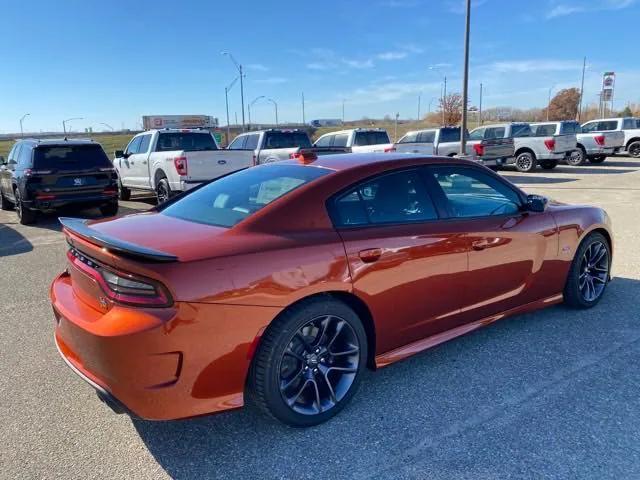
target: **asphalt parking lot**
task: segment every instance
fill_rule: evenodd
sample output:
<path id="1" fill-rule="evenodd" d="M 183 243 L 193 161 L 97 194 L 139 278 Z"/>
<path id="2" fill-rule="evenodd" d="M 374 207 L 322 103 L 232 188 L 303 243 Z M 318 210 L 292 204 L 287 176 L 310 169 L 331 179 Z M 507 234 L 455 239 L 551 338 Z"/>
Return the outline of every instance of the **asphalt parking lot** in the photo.
<path id="1" fill-rule="evenodd" d="M 501 173 L 527 190 L 570 203 L 592 203 L 608 209 L 615 230 L 614 277 L 602 302 L 590 311 L 575 311 L 559 306 L 531 314 L 514 317 L 427 351 L 406 361 L 367 375 L 351 404 L 331 422 L 312 429 L 293 430 L 263 418 L 253 407 L 218 415 L 177 422 L 144 422 L 113 414 L 59 358 L 52 339 L 53 321 L 47 295 L 49 283 L 65 264 L 65 245 L 54 216 L 43 218 L 34 226 L 20 226 L 13 212 L 0 212 L 0 353 L 0 433 L 0 478 L 297 478 L 332 479 L 339 478 L 486 479 L 501 478 L 640 478 L 640 251 L 640 160 L 619 156 L 600 164 L 521 174 L 509 170 Z M 122 202 L 124 212 L 149 208 L 149 201 Z"/>

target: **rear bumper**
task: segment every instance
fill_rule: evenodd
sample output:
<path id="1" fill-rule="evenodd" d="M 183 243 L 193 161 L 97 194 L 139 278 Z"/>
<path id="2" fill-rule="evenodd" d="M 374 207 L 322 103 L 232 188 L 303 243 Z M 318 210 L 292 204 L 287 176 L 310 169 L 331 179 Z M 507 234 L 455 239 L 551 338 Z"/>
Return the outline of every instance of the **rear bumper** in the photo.
<path id="1" fill-rule="evenodd" d="M 559 161 L 565 158 L 568 152 L 561 152 L 557 153 L 553 152 L 554 153 L 542 153 L 537 155 L 537 159 L 540 160 L 554 160 Z"/>
<path id="2" fill-rule="evenodd" d="M 586 149 L 586 152 L 587 156 L 604 155 L 609 155 L 614 153 L 616 147 L 594 147 Z"/>
<path id="3" fill-rule="evenodd" d="M 57 349 L 67 365 L 98 392 L 98 396 L 115 411 L 150 420 L 166 420 L 191 417 L 240 407 L 244 404 L 243 394 L 252 353 L 259 339 L 259 333 L 279 312 L 281 308 L 232 305 L 177 303 L 171 308 L 135 308 L 114 305 L 104 311 L 100 311 L 81 300 L 74 290 L 69 273 L 63 273 L 51 284 L 50 295 L 55 317 L 55 340 Z"/>
<path id="4" fill-rule="evenodd" d="M 180 187 L 180 191 L 187 191 L 200 185 L 206 181 L 200 181 L 188 180 L 190 181 L 185 180 L 181 180 L 179 185 Z"/>
<path id="5" fill-rule="evenodd" d="M 37 198 L 23 202 L 25 207 L 34 210 L 51 210 L 73 205 L 78 206 L 84 206 L 88 208 L 103 205 L 117 201 L 117 192 L 110 194 L 100 194 L 76 196 L 56 196 L 50 199 L 46 198 L 39 199 Z"/>

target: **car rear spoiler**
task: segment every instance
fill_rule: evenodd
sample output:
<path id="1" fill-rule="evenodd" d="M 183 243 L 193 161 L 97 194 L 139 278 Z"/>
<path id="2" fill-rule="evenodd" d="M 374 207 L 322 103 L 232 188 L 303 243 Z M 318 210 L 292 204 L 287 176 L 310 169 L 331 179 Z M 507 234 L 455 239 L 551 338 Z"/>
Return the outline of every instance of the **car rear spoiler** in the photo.
<path id="1" fill-rule="evenodd" d="M 129 257 L 132 257 L 154 262 L 174 262 L 179 260 L 177 256 L 115 238 L 91 228 L 87 220 L 83 219 L 66 217 L 60 217 L 59 221 L 65 230 L 97 245 L 105 248 L 111 251 L 117 252 Z"/>

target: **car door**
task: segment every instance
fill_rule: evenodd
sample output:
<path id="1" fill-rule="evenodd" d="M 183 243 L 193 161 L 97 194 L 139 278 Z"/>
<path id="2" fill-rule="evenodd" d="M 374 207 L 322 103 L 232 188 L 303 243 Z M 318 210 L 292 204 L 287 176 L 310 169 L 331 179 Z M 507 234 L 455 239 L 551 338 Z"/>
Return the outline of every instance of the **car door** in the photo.
<path id="1" fill-rule="evenodd" d="M 140 187 L 150 187 L 151 185 L 149 175 L 149 159 L 152 134 L 151 133 L 139 136 L 140 142 L 137 149 L 137 152 L 129 157 L 131 168 L 131 175 L 134 185 Z"/>
<path id="2" fill-rule="evenodd" d="M 135 186 L 135 154 L 137 154 L 140 144 L 142 140 L 141 136 L 136 136 L 128 144 L 124 152 L 124 156 L 118 159 L 118 167 L 121 183 L 125 186 Z"/>
<path id="3" fill-rule="evenodd" d="M 14 196 L 13 195 L 12 180 L 13 170 L 15 167 L 15 160 L 20 144 L 15 144 L 12 148 L 7 157 L 5 162 L 0 167 L 0 192 L 7 198 L 13 200 Z"/>
<path id="4" fill-rule="evenodd" d="M 329 202 L 332 218 L 344 244 L 352 278 L 354 293 L 367 303 L 376 322 L 377 342 L 377 354 L 382 353 L 449 329 L 456 322 L 460 312 L 460 294 L 467 269 L 467 254 L 464 236 L 457 232 L 448 233 L 428 193 L 419 169 L 413 168 L 383 174 L 352 187 Z"/>
<path id="5" fill-rule="evenodd" d="M 551 214 L 546 212 L 537 213 L 524 210 L 522 195 L 501 178 L 479 167 L 467 166 L 432 166 L 427 168 L 431 175 L 428 180 L 433 181 L 431 190 L 437 202 L 443 204 L 449 218 L 446 222 L 448 235 L 460 234 L 465 240 L 468 251 L 469 268 L 464 287 L 461 291 L 462 309 L 462 321 L 466 323 L 506 311 L 523 304 L 549 297 L 562 291 L 563 278 L 557 267 L 558 237 L 556 224 Z"/>

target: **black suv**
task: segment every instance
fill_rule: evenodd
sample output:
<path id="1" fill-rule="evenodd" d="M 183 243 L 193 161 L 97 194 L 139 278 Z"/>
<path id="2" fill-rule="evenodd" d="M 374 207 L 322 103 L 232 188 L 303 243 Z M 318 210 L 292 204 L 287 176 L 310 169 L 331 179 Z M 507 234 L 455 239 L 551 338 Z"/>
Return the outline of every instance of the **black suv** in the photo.
<path id="1" fill-rule="evenodd" d="M 89 140 L 42 140 L 26 139 L 19 141 L 14 145 L 7 158 L 0 163 L 0 208 L 7 210 L 15 208 L 21 224 L 29 224 L 35 222 L 37 211 L 53 210 L 64 206 L 75 205 L 86 208 L 99 207 L 103 215 L 112 216 L 118 212 L 118 192 L 117 175 L 113 166 L 100 144 Z"/>

